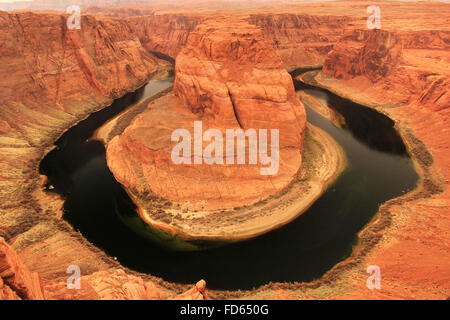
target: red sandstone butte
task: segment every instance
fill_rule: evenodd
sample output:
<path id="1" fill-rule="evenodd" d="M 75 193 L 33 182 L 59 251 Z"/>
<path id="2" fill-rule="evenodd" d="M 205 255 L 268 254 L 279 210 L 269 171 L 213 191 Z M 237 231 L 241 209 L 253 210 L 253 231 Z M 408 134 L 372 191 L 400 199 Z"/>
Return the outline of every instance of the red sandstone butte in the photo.
<path id="1" fill-rule="evenodd" d="M 291 77 L 283 67 L 281 59 L 266 40 L 262 31 L 257 27 L 241 20 L 228 19 L 224 20 L 210 20 L 199 26 L 190 34 L 188 44 L 177 57 L 174 96 L 165 99 L 165 108 L 154 107 L 151 103 L 148 108 L 122 135 L 111 142 L 107 151 L 108 165 L 118 181 L 139 198 L 144 199 L 148 193 L 181 203 L 203 203 L 202 207 L 209 209 L 228 208 L 250 204 L 279 193 L 290 184 L 301 167 L 303 142 L 306 118 L 303 106 L 296 96 Z M 220 129 L 224 135 L 226 129 L 280 129 L 280 165 L 278 174 L 271 176 L 261 176 L 259 165 L 175 165 L 171 159 L 171 152 L 176 143 L 171 141 L 171 134 L 175 129 L 184 128 L 190 131 L 193 138 L 193 120 L 203 121 L 203 131 L 209 128 Z"/>

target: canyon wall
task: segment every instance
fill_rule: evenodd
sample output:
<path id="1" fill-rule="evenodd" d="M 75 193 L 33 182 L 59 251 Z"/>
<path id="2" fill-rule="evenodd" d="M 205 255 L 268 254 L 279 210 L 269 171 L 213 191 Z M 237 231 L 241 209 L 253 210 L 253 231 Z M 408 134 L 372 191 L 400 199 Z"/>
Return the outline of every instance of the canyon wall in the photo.
<path id="1" fill-rule="evenodd" d="M 103 254 L 89 244 L 61 218 L 63 200 L 58 196 L 43 192 L 44 180 L 38 173 L 39 161 L 63 132 L 91 113 L 108 105 L 116 98 L 143 85 L 158 68 L 158 59 L 147 52 L 125 22 L 114 19 L 98 19 L 91 16 L 83 16 L 81 20 L 81 30 L 66 30 L 67 15 L 0 12 L 0 119 L 0 237 L 4 237 L 14 250 L 6 249 L 0 253 L 0 272 L 1 276 L 0 291 L 9 298 L 39 298 L 37 277 L 34 272 L 38 272 L 44 282 L 50 279 L 66 278 L 66 268 L 71 264 L 81 265 L 84 275 L 110 270 L 113 263 Z M 26 266 L 19 262 L 14 252 L 18 253 Z M 22 282 L 31 284 L 23 287 Z M 2 241 L 2 250 L 6 247 Z"/>
<path id="2" fill-rule="evenodd" d="M 342 31 L 353 19 L 345 16 L 315 16 L 304 14 L 251 14 L 248 20 L 251 24 L 261 27 L 274 48 L 276 49 L 282 60 L 285 68 L 290 71 L 297 68 L 316 67 L 321 67 L 328 53 L 339 39 Z"/>
<path id="3" fill-rule="evenodd" d="M 443 299 L 449 296 L 450 265 L 448 259 L 450 244 L 450 191 L 448 187 L 450 180 L 450 155 L 448 145 L 450 138 L 450 94 L 448 90 L 450 82 L 450 32 L 434 30 L 391 31 L 387 30 L 355 30 L 346 32 L 327 57 L 322 72 L 312 72 L 302 78 L 306 81 L 321 86 L 357 102 L 370 106 L 387 115 L 396 122 L 396 127 L 404 139 L 422 177 L 417 189 L 411 193 L 388 202 L 380 207 L 379 220 L 389 221 L 380 237 L 383 244 L 376 247 L 364 258 L 368 265 L 374 264 L 382 268 L 383 289 L 371 294 L 367 293 L 363 276 L 355 272 L 349 273 L 347 281 L 352 284 L 353 289 L 337 298 L 382 298 L 403 297 Z M 370 232 L 370 225 L 362 232 L 361 239 L 375 237 L 378 231 Z"/>
<path id="4" fill-rule="evenodd" d="M 37 273 L 31 272 L 29 270 L 23 263 L 16 252 L 10 247 L 2 237 L 0 237 L 0 300 L 13 300 L 20 299 L 41 300 L 45 299 L 45 295 L 42 281 Z"/>
<path id="5" fill-rule="evenodd" d="M 342 31 L 353 19 L 343 16 L 314 16 L 303 14 L 252 14 L 246 17 L 236 13 L 233 15 L 246 20 L 250 23 L 261 28 L 269 42 L 276 50 L 283 62 L 285 68 L 289 71 L 298 68 L 317 67 L 322 65 L 326 56 L 340 36 Z M 183 47 L 187 44 L 188 37 L 195 27 L 210 16 L 209 14 L 197 15 L 187 13 L 185 14 L 154 14 L 147 16 L 128 17 L 127 20 L 134 32 L 148 50 L 160 52 L 175 58 Z"/>
<path id="6" fill-rule="evenodd" d="M 128 274 L 120 269 L 113 269 L 97 272 L 80 278 L 79 287 L 74 289 L 69 289 L 67 283 L 64 279 L 56 280 L 44 280 L 35 272 L 31 272 L 13 248 L 7 244 L 4 239 L 0 236 L 0 300 L 78 300 L 160 300 L 165 299 L 188 300 L 203 300 L 208 299 L 206 288 L 206 282 L 202 280 L 190 289 L 178 294 L 163 288 L 151 281 L 144 280 L 140 277 Z M 76 285 L 73 280 L 71 284 Z"/>
<path id="7" fill-rule="evenodd" d="M 322 65 L 328 52 L 332 49 L 334 43 L 338 41 L 343 29 L 355 22 L 356 18 L 343 15 L 339 16 L 328 15 L 326 16 L 301 13 L 301 8 L 295 8 L 293 13 L 277 13 L 275 8 L 274 13 L 256 13 L 246 14 L 242 12 L 229 10 L 226 15 L 246 20 L 251 24 L 255 25 L 262 29 L 266 38 L 275 49 L 281 58 L 285 68 L 289 71 L 299 68 L 318 67 Z M 139 38 L 144 46 L 150 51 L 160 52 L 175 58 L 187 42 L 189 35 L 197 25 L 206 19 L 213 18 L 218 13 L 205 11 L 168 12 L 160 12 L 153 7 L 142 6 L 130 8 L 103 8 L 91 7 L 84 11 L 91 14 L 119 17 L 126 19 L 133 31 Z"/>
<path id="8" fill-rule="evenodd" d="M 145 82 L 151 74 L 157 70 L 157 59 L 147 52 L 125 22 L 111 19 L 99 19 L 89 16 L 83 16 L 81 23 L 81 30 L 67 30 L 66 23 L 67 16 L 52 14 L 43 15 L 32 13 L 11 14 L 0 12 L 0 25 L 1 29 L 0 40 L 0 61 L 3 66 L 0 71 L 0 85 L 2 89 L 0 97 L 2 129 L 3 135 L 13 139 L 18 139 L 17 143 L 28 145 L 40 145 L 55 135 L 55 127 L 59 125 L 60 120 L 74 120 L 100 104 L 105 104 L 137 87 Z"/>
<path id="9" fill-rule="evenodd" d="M 203 16 L 186 14 L 151 14 L 153 15 L 130 17 L 126 19 L 126 20 L 135 35 L 137 35 L 144 47 L 150 51 L 163 53 L 175 59 L 182 48 L 186 45 L 189 35 L 194 29 L 204 18 Z"/>
<path id="10" fill-rule="evenodd" d="M 440 83 L 449 77 L 448 62 L 448 53 L 450 49 L 450 32 L 434 30 L 413 31 L 359 30 L 352 30 L 346 32 L 334 47 L 324 64 L 323 73 L 337 79 L 345 80 L 363 90 L 361 94 L 366 94 L 380 102 L 387 105 L 400 105 L 414 102 L 427 91 L 431 90 L 435 83 Z M 448 100 L 445 94 L 433 103 L 443 106 Z M 390 91 L 389 95 L 385 95 L 385 91 Z M 443 86 L 439 86 L 442 91 Z"/>

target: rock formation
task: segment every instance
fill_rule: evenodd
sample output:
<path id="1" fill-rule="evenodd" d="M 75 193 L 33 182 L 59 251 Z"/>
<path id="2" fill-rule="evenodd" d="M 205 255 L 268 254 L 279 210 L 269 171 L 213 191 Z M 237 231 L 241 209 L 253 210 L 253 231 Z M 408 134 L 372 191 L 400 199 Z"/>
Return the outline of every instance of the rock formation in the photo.
<path id="1" fill-rule="evenodd" d="M 339 40 L 342 30 L 353 20 L 345 16 L 315 16 L 304 14 L 253 14 L 248 18 L 249 22 L 262 28 L 266 36 L 277 51 L 281 58 L 286 69 L 291 70 L 298 68 L 317 67 L 321 67 L 329 51 L 333 48 L 333 44 Z"/>
<path id="2" fill-rule="evenodd" d="M 354 30 L 346 32 L 328 56 L 322 72 L 311 72 L 302 78 L 306 81 L 321 86 L 357 102 L 370 106 L 387 115 L 395 121 L 423 178 L 415 192 L 387 203 L 380 210 L 382 216 L 392 220 L 383 237 L 383 242 L 390 245 L 377 247 L 365 259 L 368 264 L 377 264 L 383 271 L 384 289 L 374 294 L 366 293 L 363 276 L 354 271 L 348 279 L 354 289 L 338 298 L 368 298 L 417 297 L 442 299 L 445 291 L 450 287 L 449 276 L 450 265 L 448 260 L 441 257 L 448 256 L 450 245 L 449 229 L 450 195 L 448 187 L 450 180 L 450 165 L 448 148 L 450 117 L 450 96 L 448 89 L 450 82 L 450 30 L 438 30 L 397 31 L 389 30 Z M 370 224 L 362 238 L 377 238 L 376 232 L 370 232 Z M 448 11 L 450 6 L 442 7 Z"/>
<path id="3" fill-rule="evenodd" d="M 0 237 L 0 300 L 8 300 L 17 298 L 35 300 L 41 300 L 45 299 L 45 295 L 42 282 L 38 274 L 34 272 L 30 272 L 28 268 L 23 263 L 15 251 L 6 243 L 4 239 Z"/>
<path id="4" fill-rule="evenodd" d="M 315 77 L 314 82 L 341 95 L 378 109 L 394 119 L 414 158 L 423 179 L 415 193 L 389 202 L 381 206 L 378 218 L 361 233 L 361 245 L 351 256 L 313 284 L 274 284 L 247 294 L 251 297 L 288 298 L 367 298 L 372 299 L 431 298 L 440 299 L 449 297 L 448 235 L 450 207 L 448 145 L 449 107 L 448 84 L 449 70 L 448 41 L 450 5 L 439 3 L 336 1 L 243 11 L 223 10 L 219 14 L 238 16 L 261 28 L 268 42 L 275 47 L 286 68 L 320 65 L 327 53 L 324 71 Z M 37 169 L 40 159 L 62 132 L 89 114 L 110 103 L 113 99 L 142 85 L 155 69 L 159 61 L 146 50 L 159 51 L 175 58 L 186 44 L 189 35 L 200 22 L 218 12 L 174 9 L 160 12 L 151 7 L 144 9 L 133 7 L 125 10 L 121 8 L 96 9 L 96 14 L 123 17 L 119 19 L 86 16 L 82 18 L 82 31 L 64 29 L 66 15 L 0 12 L 0 155 L 0 233 L 11 246 L 0 245 L 0 299 L 17 299 L 44 296 L 51 299 L 102 298 L 134 299 L 139 298 L 173 297 L 187 288 L 173 291 L 158 285 L 164 281 L 149 281 L 123 270 L 102 252 L 91 245 L 62 220 L 62 200 L 41 191 L 43 183 Z M 87 272 L 83 276 L 84 291 L 68 292 L 63 280 L 68 263 L 81 264 Z M 367 291 L 365 266 L 376 263 L 382 270 L 382 290 Z M 382 31 L 366 31 L 367 5 L 378 4 L 382 9 Z M 200 118 L 171 94 L 164 101 L 192 121 Z M 367 254 L 365 243 L 378 238 L 383 239 Z M 200 282 L 190 295 L 196 299 L 205 287 Z M 174 116 L 160 108 L 155 103 L 152 107 L 163 116 Z M 390 225 L 377 228 L 386 215 Z M 178 81 L 179 88 L 186 87 L 186 82 Z M 29 2 L 17 4 L 18 8 L 28 6 Z M 62 9 L 61 1 L 53 1 Z M 178 17 L 172 22 L 171 14 Z M 199 67 L 201 60 L 192 67 Z"/>
<path id="5" fill-rule="evenodd" d="M 449 48 L 450 31 L 427 30 L 421 31 L 399 31 L 395 32 L 383 30 L 353 30 L 345 33 L 339 42 L 335 45 L 332 53 L 328 56 L 323 69 L 323 73 L 337 79 L 347 80 L 354 87 L 362 90 L 362 94 L 386 105 L 403 105 L 415 101 L 437 81 L 442 82 L 442 78 L 449 76 L 445 66 Z M 441 96 L 441 105 L 445 100 L 445 96 Z M 390 91 L 389 95 L 385 94 L 386 90 Z"/>
<path id="6" fill-rule="evenodd" d="M 133 16 L 126 19 L 133 33 L 138 36 L 143 46 L 151 52 L 160 52 L 175 59 L 180 51 L 186 45 L 189 35 L 204 18 L 203 16 L 191 14 L 150 14 L 152 15 L 140 16 Z"/>
<path id="7" fill-rule="evenodd" d="M 40 276 L 35 272 L 31 272 L 24 264 L 15 250 L 8 245 L 4 239 L 0 237 L 0 300 L 43 300 L 47 299 L 54 300 L 159 300 L 163 299 L 182 300 L 207 300 L 206 283 L 204 280 L 199 281 L 194 287 L 182 293 L 178 294 L 165 289 L 151 281 L 145 281 L 140 277 L 129 275 L 121 269 L 112 269 L 105 271 L 97 272 L 90 275 L 81 277 L 79 289 L 68 289 L 66 281 L 62 280 L 42 280 Z"/>
<path id="8" fill-rule="evenodd" d="M 90 16 L 83 16 L 81 23 L 81 30 L 67 30 L 66 24 L 67 16 L 52 14 L 43 15 L 32 13 L 11 14 L 0 12 L 1 42 L 1 60 L 3 66 L 0 71 L 2 92 L 0 97 L 2 129 L 11 139 L 26 139 L 16 144 L 40 144 L 44 138 L 54 137 L 54 129 L 60 119 L 74 120 L 99 104 L 105 104 L 142 84 L 157 68 L 157 59 L 143 49 L 138 39 L 132 35 L 128 25 L 123 21 L 103 19 L 98 20 Z M 28 121 L 17 121 L 17 118 L 28 119 Z M 80 103 L 84 108 L 79 108 Z"/>
<path id="9" fill-rule="evenodd" d="M 303 13 L 276 13 L 269 13 L 261 12 L 246 14 L 241 11 L 234 11 L 230 10 L 229 15 L 238 18 L 243 19 L 263 30 L 266 38 L 282 59 L 284 67 L 289 71 L 298 68 L 320 67 L 323 63 L 327 54 L 332 48 L 334 43 L 338 41 L 343 29 L 354 22 L 355 18 L 346 16 L 326 16 L 305 14 L 302 10 L 295 10 Z M 214 19 L 216 12 L 199 12 L 194 10 L 183 12 L 174 11 L 173 13 L 165 11 L 160 12 L 154 7 L 141 6 L 130 8 L 104 8 L 92 7 L 85 10 L 90 14 L 96 14 L 108 16 L 121 17 L 127 21 L 134 34 L 138 36 L 143 46 L 152 52 L 160 52 L 175 59 L 180 51 L 186 45 L 190 33 L 205 19 Z"/>
<path id="10" fill-rule="evenodd" d="M 133 195 L 145 202 L 154 197 L 166 199 L 192 210 L 217 210 L 252 204 L 284 191 L 295 178 L 302 164 L 302 152 L 306 118 L 304 108 L 296 96 L 291 77 L 283 68 L 281 60 L 274 49 L 267 43 L 260 29 L 241 20 L 226 19 L 222 21 L 212 20 L 200 25 L 190 34 L 188 44 L 177 57 L 174 96 L 165 97 L 161 107 L 153 104 L 120 136 L 110 143 L 107 150 L 108 165 L 118 181 L 124 185 Z M 174 164 L 171 153 L 176 143 L 171 140 L 172 131 L 181 128 L 188 130 L 193 136 L 194 121 L 202 121 L 203 132 L 210 128 L 218 129 L 225 137 L 226 130 L 251 129 L 279 130 L 279 169 L 275 175 L 262 175 L 260 166 L 249 163 L 249 146 L 246 147 L 246 165 L 237 164 L 237 151 L 232 155 L 234 164 L 228 163 L 226 151 L 215 164 L 194 164 L 199 151 L 193 151 L 191 164 Z M 191 225 L 188 230 L 200 232 Z M 217 234 L 218 230 L 211 230 L 207 232 Z M 209 144 L 204 141 L 203 148 Z M 164 220 L 171 220 L 167 215 Z"/>
<path id="11" fill-rule="evenodd" d="M 64 277 L 67 266 L 73 264 L 82 265 L 88 274 L 101 270 L 109 270 L 109 266 L 97 251 L 85 244 L 62 218 L 62 200 L 43 192 L 43 182 L 38 172 L 39 161 L 57 138 L 68 128 L 91 113 L 108 105 L 116 98 L 143 85 L 158 68 L 159 60 L 144 49 L 125 22 L 107 18 L 98 19 L 91 16 L 83 16 L 81 20 L 81 30 L 67 30 L 66 23 L 68 15 L 52 14 L 38 14 L 29 12 L 13 13 L 0 12 L 0 88 L 0 201 L 0 237 L 5 237 L 14 250 L 7 246 L 2 238 L 0 254 L 0 295 L 5 298 L 41 299 L 40 283 L 36 270 L 44 281 Z M 23 264 L 16 253 L 25 258 Z"/>

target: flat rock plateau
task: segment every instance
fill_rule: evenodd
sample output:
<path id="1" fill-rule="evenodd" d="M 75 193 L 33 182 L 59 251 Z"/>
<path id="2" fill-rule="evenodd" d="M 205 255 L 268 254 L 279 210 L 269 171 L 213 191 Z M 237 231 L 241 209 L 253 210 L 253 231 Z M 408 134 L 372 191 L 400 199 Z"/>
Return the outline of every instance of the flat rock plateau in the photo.
<path id="1" fill-rule="evenodd" d="M 243 1 L 234 7 L 212 1 L 184 3 L 175 7 L 167 4 L 112 7 L 106 1 L 84 9 L 81 30 L 66 30 L 67 14 L 23 11 L 0 12 L 0 299 L 201 299 L 214 298 L 293 299 L 443 299 L 450 297 L 450 191 L 450 162 L 449 151 L 450 97 L 447 89 L 450 81 L 450 4 L 442 3 L 339 1 L 327 3 L 296 4 L 288 1 L 265 3 L 261 6 Z M 305 119 L 303 107 L 294 92 L 287 71 L 313 67 L 321 69 L 303 75 L 300 80 L 332 91 L 343 97 L 373 108 L 394 120 L 422 179 L 414 191 L 381 205 L 374 219 L 359 234 L 360 241 L 348 258 L 335 266 L 321 278 L 310 283 L 274 283 L 249 291 L 206 291 L 204 280 L 189 286 L 176 284 L 129 270 L 91 244 L 62 218 L 63 199 L 44 190 L 45 178 L 39 175 L 39 163 L 62 134 L 92 113 L 108 106 L 117 98 L 142 86 L 169 64 L 160 57 L 176 59 L 176 78 L 173 92 L 155 101 L 121 134 L 108 143 L 108 158 L 119 157 L 120 161 L 108 165 L 138 203 L 146 191 L 177 201 L 193 197 L 190 193 L 175 196 L 173 189 L 135 183 L 136 168 L 144 168 L 150 175 L 155 165 L 144 161 L 130 169 L 123 166 L 128 161 L 167 157 L 167 141 L 156 139 L 159 130 L 166 131 L 201 119 L 205 126 L 247 128 L 264 119 L 264 127 L 279 121 L 290 134 L 280 141 L 281 151 L 291 154 L 286 162 L 280 161 L 280 175 L 274 178 L 275 187 L 270 189 L 266 180 L 257 181 L 254 172 L 246 172 L 245 182 L 258 185 L 259 191 L 276 196 L 301 173 Z M 66 267 L 75 264 L 83 268 L 82 290 L 66 290 Z M 367 265 L 378 265 L 383 271 L 382 290 L 367 290 Z M 378 4 L 382 11 L 382 30 L 368 30 L 366 7 Z M 227 53 L 235 39 L 242 41 L 243 52 L 232 59 L 220 55 L 220 49 Z M 217 193 L 197 183 L 200 193 L 209 190 L 210 210 L 217 209 Z M 268 104 L 284 110 L 280 115 L 267 117 Z M 244 203 L 251 204 L 261 199 L 249 189 Z M 155 114 L 173 119 L 151 127 Z M 131 144 L 140 151 L 123 156 L 122 151 Z M 33 9 L 47 9 L 50 3 L 37 1 Z M 244 50 L 253 45 L 261 47 L 267 54 Z M 234 174 L 232 168 L 223 185 L 232 185 Z M 236 202 L 231 191 L 225 202 L 231 208 Z M 138 130 L 142 130 L 149 139 L 139 140 Z M 263 98 L 263 106 L 256 107 L 255 97 Z M 193 183 L 178 176 L 178 183 L 187 185 Z M 322 133 L 310 128 L 317 138 Z"/>

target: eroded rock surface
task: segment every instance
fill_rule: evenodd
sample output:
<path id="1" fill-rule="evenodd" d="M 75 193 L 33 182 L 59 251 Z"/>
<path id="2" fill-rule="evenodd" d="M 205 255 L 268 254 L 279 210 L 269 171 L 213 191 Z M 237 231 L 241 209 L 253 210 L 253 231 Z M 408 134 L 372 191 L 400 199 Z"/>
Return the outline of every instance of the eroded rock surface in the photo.
<path id="1" fill-rule="evenodd" d="M 16 252 L 8 245 L 4 239 L 0 237 L 0 300 L 20 299 L 41 300 L 45 299 L 45 293 L 44 293 L 42 281 L 38 274 L 34 272 L 30 272 L 28 268 L 23 263 Z"/>
<path id="2" fill-rule="evenodd" d="M 343 30 L 353 24 L 356 20 L 354 15 L 347 16 L 347 11 L 337 12 L 341 15 L 321 15 L 319 9 L 311 5 L 311 7 L 294 7 L 290 12 L 282 7 L 275 7 L 271 10 L 263 10 L 247 13 L 229 8 L 227 16 L 245 20 L 262 29 L 268 41 L 281 57 L 284 67 L 290 71 L 297 68 L 320 67 L 323 63 L 328 53 L 339 39 Z M 194 10 L 186 4 L 187 8 L 183 11 L 177 10 L 162 10 L 157 7 L 141 6 L 130 8 L 105 8 L 91 7 L 85 11 L 91 14 L 105 15 L 124 18 L 130 26 L 134 33 L 138 36 L 144 47 L 153 52 L 160 52 L 175 59 L 181 50 L 186 46 L 190 33 L 203 21 L 214 18 L 218 14 L 214 11 L 208 11 Z"/>
<path id="3" fill-rule="evenodd" d="M 450 179 L 450 166 L 448 144 L 450 140 L 450 96 L 448 89 L 450 82 L 450 34 L 448 30 L 393 31 L 389 30 L 356 30 L 346 32 L 327 58 L 322 72 L 305 76 L 305 80 L 319 85 L 357 102 L 368 105 L 386 114 L 395 121 L 397 127 L 404 138 L 423 178 L 415 192 L 387 203 L 380 208 L 382 219 L 377 222 L 385 227 L 382 236 L 369 227 L 361 237 L 368 239 L 380 238 L 383 244 L 377 247 L 364 259 L 369 264 L 377 264 L 383 271 L 383 289 L 373 294 L 367 293 L 363 281 L 365 277 L 353 271 L 347 278 L 353 289 L 339 298 L 377 298 L 388 299 L 398 297 L 443 299 L 448 296 L 450 285 L 449 260 L 441 257 L 449 255 L 450 241 L 448 230 L 450 226 L 450 194 L 448 186 Z M 450 10 L 450 6 L 443 6 L 442 10 Z"/>
<path id="4" fill-rule="evenodd" d="M 281 59 L 267 41 L 259 28 L 242 20 L 229 19 L 208 21 L 198 27 L 190 35 L 188 44 L 177 57 L 174 93 L 150 104 L 147 111 L 137 118 L 132 125 L 110 143 L 107 150 L 108 165 L 118 181 L 137 198 L 146 203 L 155 197 L 169 200 L 185 210 L 211 210 L 228 209 L 252 204 L 283 192 L 295 178 L 302 165 L 302 155 L 306 118 L 305 111 L 295 92 L 291 77 L 283 67 Z M 194 138 L 194 121 L 202 121 L 203 132 L 210 128 L 217 129 L 225 138 L 227 130 L 268 129 L 266 136 L 274 129 L 279 131 L 279 169 L 271 175 L 261 175 L 262 164 L 250 164 L 249 157 L 250 147 L 246 147 L 246 164 L 237 164 L 237 149 L 235 145 L 232 165 L 228 162 L 225 141 L 220 143 L 224 152 L 219 163 L 207 164 L 195 164 L 195 158 L 203 155 L 194 149 L 189 157 L 190 164 L 176 164 L 172 159 L 172 150 L 177 143 L 170 140 L 175 129 L 187 129 Z M 239 233 L 239 220 L 229 224 L 228 233 Z M 189 226 L 182 229 L 201 234 L 200 230 Z M 221 233 L 220 229 L 211 228 L 206 232 L 213 234 Z M 202 218 L 206 213 L 191 212 L 193 217 Z M 161 215 L 161 219 L 171 221 L 170 216 Z M 205 141 L 202 146 L 204 150 L 210 143 Z"/>
<path id="5" fill-rule="evenodd" d="M 43 297 L 38 293 L 38 277 L 35 271 L 45 280 L 66 277 L 66 268 L 73 264 L 81 265 L 87 273 L 109 269 L 107 258 L 82 241 L 66 222 L 61 218 L 63 201 L 56 196 L 44 193 L 44 182 L 38 171 L 39 161 L 63 132 L 89 114 L 110 104 L 114 99 L 143 85 L 158 68 L 158 59 L 143 48 L 138 38 L 132 34 L 128 25 L 122 21 L 106 18 L 98 19 L 91 16 L 83 16 L 81 20 L 82 30 L 67 30 L 66 23 L 68 15 L 46 13 L 42 14 L 28 12 L 12 13 L 0 12 L 0 114 L 0 236 L 5 237 L 15 251 L 7 250 L 3 259 L 0 291 L 8 298 L 38 299 Z M 22 264 L 14 252 L 26 258 Z"/>
<path id="6" fill-rule="evenodd" d="M 66 279 L 52 280 L 44 280 L 35 272 L 31 272 L 17 253 L 4 239 L 0 237 L 0 300 L 95 300 L 161 300 L 165 299 L 180 300 L 208 300 L 206 283 L 203 279 L 190 289 L 179 294 L 164 288 L 152 281 L 144 280 L 140 277 L 128 274 L 123 269 L 111 269 L 94 273 L 80 278 L 79 286 L 69 290 Z M 71 284 L 76 285 L 73 280 Z"/>
<path id="7" fill-rule="evenodd" d="M 274 21 L 274 26 L 267 26 L 269 41 L 277 47 L 286 67 L 294 60 L 297 68 L 325 59 L 321 54 L 331 52 L 325 67 L 327 74 L 315 80 L 340 94 L 378 108 L 395 120 L 411 147 L 411 152 L 420 161 L 425 181 L 415 199 L 382 207 L 379 212 L 392 218 L 391 226 L 380 228 L 375 235 L 364 233 L 363 239 L 383 238 L 378 246 L 366 257 L 349 258 L 311 286 L 303 285 L 274 284 L 254 292 L 240 293 L 238 296 L 291 299 L 363 298 L 374 299 L 424 298 L 442 299 L 450 296 L 448 267 L 444 258 L 448 256 L 449 205 L 448 118 L 448 48 L 438 39 L 447 39 L 439 30 L 448 30 L 450 23 L 449 5 L 441 3 L 340 1 L 336 2 L 305 4 L 283 8 L 267 8 L 255 14 L 254 20 Z M 146 64 L 146 55 L 134 35 L 151 51 L 158 49 L 174 57 L 180 52 L 194 27 L 185 28 L 181 22 L 165 24 L 179 26 L 171 29 L 170 46 L 165 44 L 163 23 L 156 37 L 151 38 L 152 26 L 144 31 L 139 29 L 140 18 L 126 26 L 116 19 L 82 18 L 88 28 L 78 37 L 75 32 L 64 33 L 64 16 L 53 14 L 9 13 L 0 12 L 0 60 L 5 71 L 0 79 L 0 155 L 0 232 L 23 258 L 23 262 L 47 281 L 64 276 L 67 262 L 82 262 L 103 292 L 114 292 L 103 296 L 142 297 L 147 290 L 145 284 L 127 285 L 127 295 L 121 285 L 128 283 L 127 276 L 105 274 L 110 268 L 105 256 L 84 241 L 82 236 L 76 236 L 61 219 L 61 200 L 41 193 L 42 181 L 38 178 L 37 167 L 45 149 L 65 130 L 83 117 L 111 100 L 119 94 L 130 91 L 150 74 L 139 65 Z M 294 38 L 298 32 L 291 21 L 283 30 L 280 20 L 266 17 L 275 12 L 302 15 L 339 17 L 337 21 L 350 18 L 345 35 L 349 39 L 335 45 L 336 50 L 329 51 L 325 39 L 315 38 L 320 44 L 306 43 L 308 36 L 302 31 L 303 38 Z M 392 34 L 381 32 L 377 35 L 351 29 L 366 29 L 366 7 L 377 3 L 382 9 L 382 28 Z M 154 8 L 113 8 L 96 11 L 109 15 L 124 18 L 154 14 Z M 370 264 L 378 264 L 382 270 L 382 290 L 369 291 L 366 286 L 367 275 L 364 268 Z M 22 298 L 0 276 L 0 299 L 17 299 Z M 399 49 L 398 40 L 406 39 L 400 31 L 412 31 L 432 30 L 412 35 L 410 42 L 418 42 L 407 50 Z M 101 296 L 92 286 L 83 297 L 95 299 Z M 324 35 L 329 40 L 345 31 L 337 26 L 334 33 Z M 308 52 L 303 65 L 303 53 L 295 49 L 297 45 Z M 55 293 L 54 298 L 77 298 L 70 295 Z M 368 42 L 369 38 L 378 39 L 385 47 Z M 117 282 L 114 286 L 105 280 L 112 278 Z M 51 298 L 54 291 L 48 289 L 47 294 Z M 391 109 L 380 106 L 403 106 Z M 270 40 L 270 33 L 279 34 Z M 254 22 L 263 28 L 264 22 Z M 364 47 L 368 54 L 360 55 Z M 221 15 L 234 13 L 221 11 Z M 59 282 L 60 289 L 66 284 Z"/>
<path id="8" fill-rule="evenodd" d="M 279 192 L 289 184 L 300 168 L 303 133 L 305 129 L 305 112 L 295 93 L 291 78 L 282 66 L 281 60 L 265 40 L 263 34 L 258 28 L 241 21 L 211 22 L 199 26 L 190 36 L 188 45 L 179 55 L 177 59 L 174 93 L 178 99 L 171 102 L 185 108 L 183 118 L 175 109 L 170 112 L 153 110 L 151 106 L 149 111 L 133 123 L 120 138 L 110 144 L 108 151 L 109 166 L 118 180 L 131 190 L 135 190 L 141 195 L 150 192 L 160 197 L 179 202 L 205 202 L 208 208 L 227 208 L 257 201 Z M 225 129 L 280 129 L 280 173 L 270 178 L 262 178 L 258 166 L 188 165 L 176 166 L 171 159 L 171 151 L 175 144 L 171 140 L 172 131 L 182 127 L 192 132 L 195 119 L 203 121 L 204 131 L 208 128 L 216 128 L 225 133 Z"/>
<path id="9" fill-rule="evenodd" d="M 281 58 L 286 69 L 291 70 L 298 68 L 317 67 L 322 66 L 326 57 L 340 37 L 341 31 L 351 23 L 353 19 L 346 16 L 316 16 L 304 14 L 283 14 L 252 14 L 247 21 L 262 28 L 266 36 L 277 51 Z"/>

